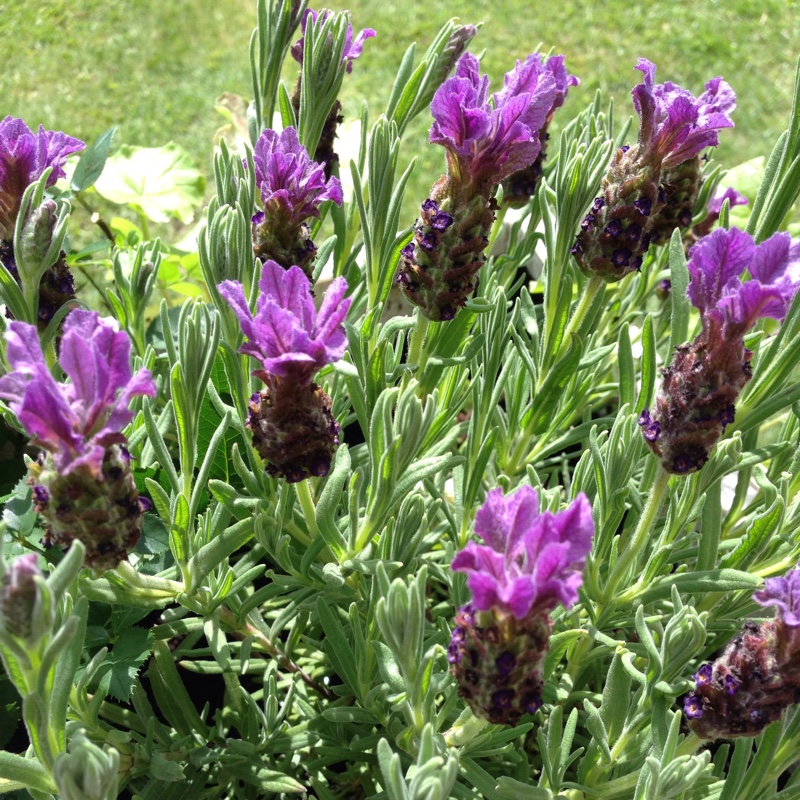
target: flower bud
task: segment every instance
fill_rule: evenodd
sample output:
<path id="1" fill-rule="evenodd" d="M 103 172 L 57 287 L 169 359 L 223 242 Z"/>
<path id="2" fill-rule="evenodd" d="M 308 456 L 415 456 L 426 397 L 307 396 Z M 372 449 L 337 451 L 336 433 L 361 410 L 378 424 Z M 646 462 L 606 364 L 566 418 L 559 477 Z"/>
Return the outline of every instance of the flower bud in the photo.
<path id="1" fill-rule="evenodd" d="M 36 578 L 44 578 L 38 564 L 38 556 L 32 553 L 16 558 L 0 580 L 0 622 L 7 632 L 19 639 L 29 641 L 33 631 L 33 616 L 39 589 Z"/>
<path id="2" fill-rule="evenodd" d="M 119 753 L 113 749 L 104 750 L 90 741 L 83 733 L 79 732 L 72 737 L 70 753 L 60 753 L 56 759 L 53 771 L 59 795 L 64 800 L 116 800 L 118 788 Z"/>
<path id="3" fill-rule="evenodd" d="M 24 224 L 21 239 L 21 249 L 19 261 L 23 264 L 30 264 L 37 268 L 45 258 L 52 242 L 53 235 L 58 219 L 56 202 L 51 199 L 47 199 L 37 208 L 30 213 Z"/>

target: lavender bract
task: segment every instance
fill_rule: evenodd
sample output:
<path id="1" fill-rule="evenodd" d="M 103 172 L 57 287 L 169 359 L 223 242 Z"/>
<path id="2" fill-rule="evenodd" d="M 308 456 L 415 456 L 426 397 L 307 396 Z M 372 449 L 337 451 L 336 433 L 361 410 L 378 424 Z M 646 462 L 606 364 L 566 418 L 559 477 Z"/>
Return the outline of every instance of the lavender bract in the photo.
<path id="1" fill-rule="evenodd" d="M 654 84 L 656 67 L 646 59 L 641 59 L 635 68 L 644 74 L 644 81 L 632 90 L 635 109 L 641 118 L 637 145 L 618 148 L 602 184 L 603 192 L 584 220 L 572 252 L 583 271 L 613 282 L 640 268 L 642 260 L 652 241 L 666 239 L 676 225 L 690 224 L 692 207 L 701 179 L 699 154 L 704 148 L 718 145 L 718 130 L 734 125 L 729 115 L 735 107 L 735 96 L 729 85 L 718 76 L 706 84 L 706 91 L 696 98 L 674 83 Z M 669 201 L 667 216 L 660 220 L 660 214 Z"/>
<path id="2" fill-rule="evenodd" d="M 591 546 L 594 528 L 589 500 L 581 493 L 564 511 L 539 513 L 537 493 L 530 487 L 524 486 L 505 498 L 499 488 L 491 491 L 475 519 L 475 531 L 487 544 L 470 543 L 453 559 L 452 570 L 468 573 L 467 584 L 473 595 L 472 602 L 458 611 L 449 651 L 449 659 L 460 690 L 475 713 L 495 723 L 516 724 L 524 714 L 534 712 L 540 706 L 543 683 L 541 667 L 548 649 L 552 623 L 549 613 L 560 603 L 569 608 L 577 600 L 585 559 Z"/>
<path id="3" fill-rule="evenodd" d="M 576 76 L 569 74 L 564 65 L 565 56 L 561 55 L 548 57 L 543 63 L 543 68 L 551 74 L 554 79 L 556 89 L 552 105 L 538 133 L 540 151 L 533 162 L 509 176 L 503 181 L 503 202 L 513 207 L 519 207 L 525 204 L 535 193 L 543 173 L 543 165 L 546 155 L 546 143 L 549 138 L 548 128 L 556 110 L 563 105 L 570 87 L 579 85 L 580 81 Z M 537 58 L 542 63 L 542 55 L 534 54 L 529 58 Z"/>
<path id="4" fill-rule="evenodd" d="M 326 475 L 338 440 L 339 426 L 332 415 L 330 399 L 312 379 L 320 368 L 341 358 L 347 346 L 343 325 L 351 300 L 343 298 L 348 286 L 343 278 L 337 278 L 326 291 L 320 310 L 316 312 L 307 278 L 298 266 L 286 270 L 269 260 L 263 266 L 256 312 L 252 314 L 245 299 L 243 287 L 236 281 L 226 281 L 219 285 L 219 292 L 233 308 L 248 339 L 239 351 L 259 360 L 263 368 L 252 373 L 265 382 L 267 388 L 251 397 L 248 426 L 253 434 L 254 447 L 266 461 L 269 473 L 295 483 L 308 477 Z"/>
<path id="5" fill-rule="evenodd" d="M 535 160 L 540 150 L 539 132 L 552 109 L 557 93 L 555 77 L 542 64 L 538 54 L 531 55 L 506 75 L 503 89 L 489 100 L 489 78 L 480 75 L 478 61 L 471 53 L 463 53 L 453 74 L 435 93 L 431 106 L 434 121 L 429 139 L 446 149 L 447 175 L 439 179 L 423 205 L 413 241 L 402 253 L 397 280 L 409 301 L 418 306 L 427 317 L 435 321 L 452 319 L 475 289 L 475 277 L 485 259 L 484 253 L 497 206 L 492 195 L 497 184 L 514 172 Z"/>
<path id="6" fill-rule="evenodd" d="M 264 260 L 273 260 L 285 268 L 297 265 L 310 277 L 316 252 L 306 221 L 311 218 L 319 218 L 321 205 L 329 200 L 341 206 L 343 199 L 341 182 L 335 177 L 326 180 L 324 166 L 311 160 L 306 150 L 300 143 L 295 128 L 289 127 L 278 133 L 270 129 L 263 131 L 256 145 L 253 156 L 256 184 L 265 210 L 253 217 L 253 248 L 255 256 Z"/>
<path id="7" fill-rule="evenodd" d="M 748 198 L 731 187 L 723 192 L 717 194 L 708 202 L 706 218 L 693 227 L 685 238 L 685 246 L 690 248 L 703 237 L 708 235 L 719 218 L 724 201 L 728 200 L 731 209 L 737 206 L 743 206 L 749 203 Z"/>
<path id="8" fill-rule="evenodd" d="M 686 474 L 702 467 L 726 426 L 734 420 L 736 398 L 751 376 L 750 353 L 744 348 L 743 337 L 759 318 L 784 319 L 800 284 L 800 243 L 792 241 L 788 233 L 778 233 L 758 246 L 747 233 L 733 228 L 729 230 L 718 229 L 698 242 L 692 250 L 688 267 L 691 277 L 687 295 L 701 315 L 702 331 L 693 342 L 678 347 L 671 365 L 663 371 L 663 382 L 653 412 L 645 408 L 639 420 L 646 442 L 668 472 Z M 743 283 L 739 277 L 748 269 L 752 277 Z"/>
<path id="9" fill-rule="evenodd" d="M 369 28 L 360 31 L 354 38 L 352 25 L 348 22 L 344 49 L 342 53 L 341 62 L 346 64 L 346 70 L 348 74 L 352 72 L 353 62 L 361 56 L 366 39 L 376 37 L 376 30 Z M 304 57 L 304 48 L 306 27 L 310 18 L 312 24 L 316 23 L 319 13 L 309 8 L 305 12 L 301 22 L 301 27 L 303 35 L 291 48 L 292 57 L 302 65 Z M 322 20 L 325 21 L 331 17 L 333 12 L 326 10 L 322 14 Z"/>
<path id="10" fill-rule="evenodd" d="M 114 321 L 101 319 L 97 313 L 76 309 L 65 318 L 59 363 L 71 381 L 63 385 L 55 381 L 47 367 L 35 327 L 14 321 L 6 335 L 8 360 L 13 372 L 0 378 L 0 393 L 38 445 L 45 451 L 30 469 L 36 509 L 47 519 L 49 542 L 68 545 L 77 537 L 86 545 L 86 564 L 100 571 L 116 566 L 134 546 L 140 535 L 145 502 L 140 499 L 134 483 L 122 429 L 134 418 L 128 406 L 135 396 L 155 396 L 156 388 L 148 370 L 142 369 L 132 376 L 130 365 L 130 340 Z"/>

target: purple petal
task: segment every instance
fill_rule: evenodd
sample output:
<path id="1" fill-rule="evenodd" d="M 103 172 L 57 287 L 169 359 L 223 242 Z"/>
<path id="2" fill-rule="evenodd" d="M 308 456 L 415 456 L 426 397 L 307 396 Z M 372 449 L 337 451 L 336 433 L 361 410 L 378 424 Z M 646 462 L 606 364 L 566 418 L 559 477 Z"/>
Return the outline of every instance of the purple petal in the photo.
<path id="1" fill-rule="evenodd" d="M 749 204 L 748 198 L 738 192 L 732 188 L 728 188 L 724 193 L 717 195 L 708 202 L 708 212 L 713 215 L 717 215 L 721 212 L 722 206 L 725 200 L 729 200 L 731 209 L 736 206 Z"/>
<path id="2" fill-rule="evenodd" d="M 715 307 L 723 294 L 724 287 L 750 266 L 756 254 L 756 246 L 749 234 L 732 227 L 730 230 L 718 229 L 702 239 L 693 247 L 688 267 L 691 277 L 688 289 L 688 296 L 693 305 L 702 312 Z"/>
<path id="3" fill-rule="evenodd" d="M 752 597 L 756 602 L 764 606 L 775 605 L 779 610 L 779 617 L 785 625 L 792 627 L 800 627 L 800 569 L 794 569 L 783 577 L 765 579 L 764 589 L 755 592 Z"/>

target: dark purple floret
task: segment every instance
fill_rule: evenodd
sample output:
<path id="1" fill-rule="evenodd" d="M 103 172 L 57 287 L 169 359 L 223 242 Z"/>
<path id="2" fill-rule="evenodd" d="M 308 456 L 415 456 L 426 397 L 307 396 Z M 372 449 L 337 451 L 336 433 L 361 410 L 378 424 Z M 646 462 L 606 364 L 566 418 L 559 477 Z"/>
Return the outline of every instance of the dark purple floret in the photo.
<path id="1" fill-rule="evenodd" d="M 410 241 L 401 251 L 401 256 L 408 259 L 413 259 L 415 251 L 415 245 L 414 241 Z M 398 276 L 398 281 L 400 278 L 401 272 Z"/>
<path id="2" fill-rule="evenodd" d="M 595 198 L 593 205 L 593 209 L 597 211 L 601 210 L 605 205 L 605 201 L 604 197 L 600 196 Z"/>
<path id="3" fill-rule="evenodd" d="M 265 219 L 265 213 L 262 211 L 257 211 L 252 217 L 252 223 L 255 225 L 259 225 L 263 223 Z"/>
<path id="4" fill-rule="evenodd" d="M 38 485 L 34 485 L 32 490 L 35 503 L 40 506 L 45 506 L 49 501 L 50 497 L 49 493 L 45 487 Z"/>
<path id="5" fill-rule="evenodd" d="M 720 422 L 722 422 L 723 428 L 730 424 L 734 423 L 735 415 L 735 407 L 733 404 L 729 404 L 724 410 L 720 412 L 719 417 Z"/>
<path id="6" fill-rule="evenodd" d="M 427 232 L 420 238 L 419 242 L 419 246 L 428 251 L 432 251 L 435 247 L 437 243 L 435 235 L 431 232 Z"/>
<path id="7" fill-rule="evenodd" d="M 138 499 L 139 510 L 143 513 L 148 512 L 152 509 L 152 502 L 149 500 L 150 499 L 140 495 Z"/>
<path id="8" fill-rule="evenodd" d="M 692 460 L 685 455 L 681 454 L 674 457 L 673 464 L 673 472 L 680 474 L 688 472 L 693 466 Z"/>
<path id="9" fill-rule="evenodd" d="M 619 236 L 622 231 L 622 223 L 617 219 L 612 219 L 606 227 L 605 226 L 604 232 L 609 235 L 613 237 Z"/>
<path id="10" fill-rule="evenodd" d="M 587 231 L 591 228 L 593 224 L 595 219 L 595 215 L 590 212 L 583 220 L 580 227 L 583 231 Z"/>
<path id="11" fill-rule="evenodd" d="M 504 690 L 499 690 L 493 693 L 491 700 L 494 707 L 499 710 L 508 710 L 513 702 L 515 693 L 513 689 L 502 689 Z"/>
<path id="12" fill-rule="evenodd" d="M 507 677 L 515 668 L 517 660 L 514 654 L 508 651 L 506 651 L 496 658 L 496 664 L 498 672 L 502 677 Z"/>
<path id="13" fill-rule="evenodd" d="M 628 144 L 621 146 L 620 149 L 623 153 L 628 152 L 630 149 L 630 145 L 626 145 Z"/>
<path id="14" fill-rule="evenodd" d="M 640 270 L 641 266 L 643 262 L 643 256 L 637 256 L 630 260 L 629 266 L 636 270 Z"/>
<path id="15" fill-rule="evenodd" d="M 713 667 L 711 663 L 703 664 L 694 676 L 695 681 L 697 686 L 706 685 L 710 684 L 713 676 Z"/>
<path id="16" fill-rule="evenodd" d="M 632 203 L 642 216 L 649 216 L 651 212 L 652 208 L 652 203 L 650 199 L 646 197 L 641 197 Z"/>
<path id="17" fill-rule="evenodd" d="M 740 686 L 740 682 L 730 674 L 725 677 L 724 684 L 725 690 L 727 694 L 732 696 L 736 694 L 739 690 Z"/>
<path id="18" fill-rule="evenodd" d="M 531 694 L 523 700 L 523 707 L 527 713 L 532 714 L 536 713 L 542 705 L 542 700 L 540 696 L 536 694 Z"/>
<path id="19" fill-rule="evenodd" d="M 427 212 L 432 215 L 434 215 L 439 211 L 439 207 L 436 201 L 428 197 L 423 203 L 421 207 L 423 212 Z"/>
<path id="20" fill-rule="evenodd" d="M 629 266 L 632 254 L 630 250 L 626 248 L 621 248 L 614 251 L 612 255 L 612 262 L 617 267 L 624 267 Z"/>
<path id="21" fill-rule="evenodd" d="M 637 223 L 631 223 L 625 232 L 625 236 L 628 240 L 633 242 L 638 241 L 641 236 L 642 232 L 642 227 Z"/>
<path id="22" fill-rule="evenodd" d="M 448 212 L 437 212 L 431 222 L 431 226 L 438 231 L 443 231 L 453 224 L 454 219 Z"/>
<path id="23" fill-rule="evenodd" d="M 684 712 L 687 718 L 692 719 L 697 719 L 703 717 L 703 709 L 702 698 L 696 694 L 691 694 L 684 700 Z"/>
<path id="24" fill-rule="evenodd" d="M 453 319 L 457 313 L 457 309 L 453 306 L 449 306 L 445 305 L 440 310 L 440 319 L 443 321 L 448 321 Z"/>
<path id="25" fill-rule="evenodd" d="M 581 245 L 579 241 L 576 241 L 570 249 L 570 253 L 574 255 L 579 255 L 582 251 Z"/>
<path id="26" fill-rule="evenodd" d="M 680 214 L 679 219 L 680 225 L 683 227 L 690 227 L 692 220 L 692 214 L 688 211 Z"/>

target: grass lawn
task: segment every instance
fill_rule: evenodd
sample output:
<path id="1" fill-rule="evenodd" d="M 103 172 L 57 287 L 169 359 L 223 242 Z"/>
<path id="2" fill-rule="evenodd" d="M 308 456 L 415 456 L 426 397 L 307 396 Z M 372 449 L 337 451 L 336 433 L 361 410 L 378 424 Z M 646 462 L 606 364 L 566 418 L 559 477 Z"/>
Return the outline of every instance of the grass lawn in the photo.
<path id="1" fill-rule="evenodd" d="M 632 69 L 640 55 L 657 63 L 659 80 L 672 80 L 697 94 L 714 75 L 723 75 L 737 91 L 736 129 L 722 132 L 718 158 L 727 166 L 767 153 L 788 120 L 796 59 L 800 52 L 800 17 L 789 0 L 675 0 L 663 3 L 592 0 L 539 3 L 516 0 L 473 0 L 438 4 L 416 0 L 354 0 L 348 4 L 356 28 L 371 26 L 379 32 L 345 82 L 344 101 L 346 115 L 358 116 L 361 96 L 369 100 L 372 120 L 386 104 L 395 70 L 406 47 L 416 40 L 420 56 L 440 25 L 451 16 L 459 15 L 464 22 L 485 23 L 471 48 L 476 52 L 486 49 L 484 64 L 496 87 L 513 62 L 538 47 L 567 55 L 567 67 L 583 80 L 556 117 L 567 118 L 585 105 L 599 88 L 615 99 L 620 117 L 632 112 L 629 93 L 640 74 Z M 46 3 L 0 0 L 0 36 L 5 58 L 0 77 L 1 113 L 22 117 L 31 125 L 42 123 L 90 141 L 113 124 L 119 128 L 117 141 L 153 147 L 174 140 L 186 148 L 207 176 L 210 172 L 212 136 L 224 120 L 214 109 L 214 99 L 225 90 L 249 97 L 248 39 L 255 22 L 255 0 L 50 0 Z M 444 167 L 440 148 L 423 148 L 430 118 L 417 119 L 404 152 L 408 158 L 425 149 L 408 192 L 422 196 Z M 292 63 L 285 72 L 290 83 L 296 74 Z"/>

